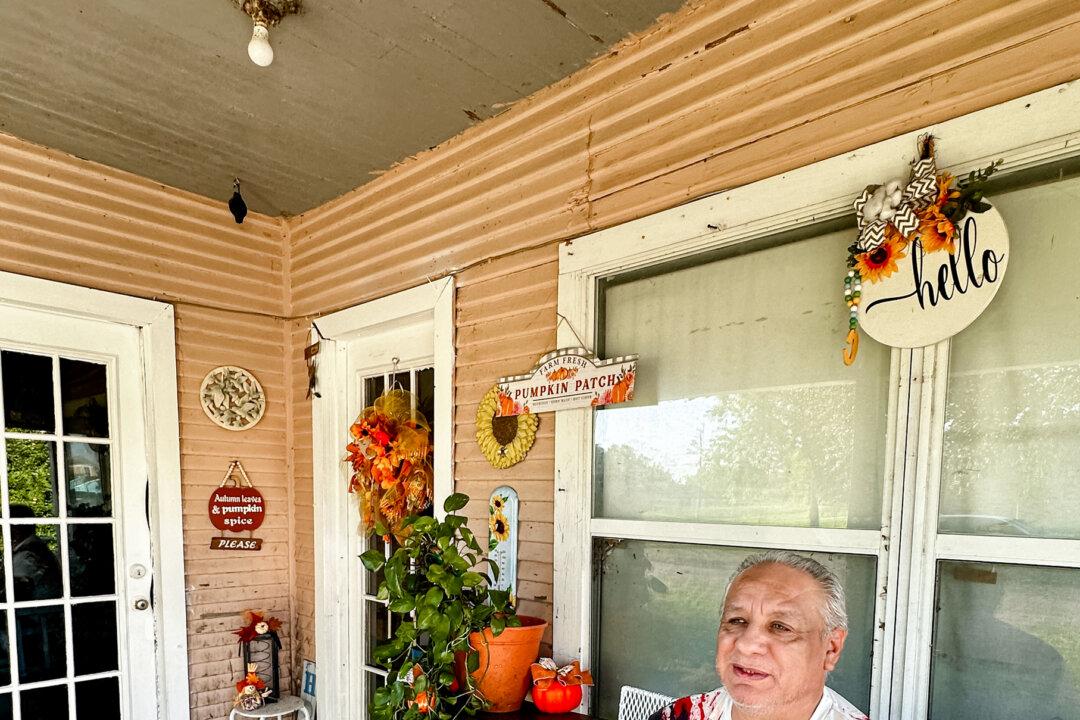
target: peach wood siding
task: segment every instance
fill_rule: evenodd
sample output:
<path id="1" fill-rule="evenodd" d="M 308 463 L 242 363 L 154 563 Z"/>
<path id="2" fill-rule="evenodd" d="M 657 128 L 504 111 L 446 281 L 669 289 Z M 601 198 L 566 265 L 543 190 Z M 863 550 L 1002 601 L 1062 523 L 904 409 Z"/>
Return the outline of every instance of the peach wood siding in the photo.
<path id="1" fill-rule="evenodd" d="M 548 611 L 551 576 L 553 478 L 550 416 L 542 416 L 538 443 L 526 463 L 503 474 L 484 467 L 470 441 L 471 417 L 481 390 L 502 374 L 522 371 L 555 342 L 555 243 L 742 184 L 1078 77 L 1080 69 L 1080 5 L 1070 0 L 919 0 L 905 4 L 880 0 L 692 0 L 684 8 L 577 73 L 348 194 L 288 221 L 292 315 L 307 317 L 343 308 L 459 270 L 456 454 L 458 486 L 479 498 L 499 481 L 517 485 L 523 497 L 522 557 L 531 585 L 527 610 Z M 297 612 L 313 613 L 309 540 L 303 527 L 297 545 Z M 297 518 L 310 516 L 310 446 L 297 445 Z M 298 653 L 313 655 L 313 614 L 298 618 Z M 305 336 L 298 325 L 291 350 L 296 366 Z M 295 411 L 296 433 L 307 420 L 307 402 Z M 294 374 L 294 397 L 302 398 L 300 377 Z M 469 513 L 483 519 L 476 503 Z"/>
<path id="2" fill-rule="evenodd" d="M 286 468 L 288 387 L 283 359 L 289 341 L 283 319 L 282 233 L 279 220 L 250 214 L 242 227 L 235 224 L 222 202 L 213 202 L 0 134 L 0 270 L 171 302 L 176 306 L 178 378 L 182 479 L 183 515 L 192 719 L 199 720 L 226 718 L 241 667 L 234 635 L 243 608 L 264 608 L 286 621 L 286 644 L 292 615 L 289 587 L 291 552 L 289 476 Z M 257 534 L 266 540 L 260 553 L 209 551 L 209 538 L 215 533 L 205 514 L 210 491 L 219 484 L 231 458 L 239 458 L 267 499 L 267 520 Z M 239 435 L 211 424 L 199 406 L 198 390 L 205 372 L 221 364 L 238 364 L 251 370 L 263 384 L 269 402 L 265 418 L 256 428 Z"/>

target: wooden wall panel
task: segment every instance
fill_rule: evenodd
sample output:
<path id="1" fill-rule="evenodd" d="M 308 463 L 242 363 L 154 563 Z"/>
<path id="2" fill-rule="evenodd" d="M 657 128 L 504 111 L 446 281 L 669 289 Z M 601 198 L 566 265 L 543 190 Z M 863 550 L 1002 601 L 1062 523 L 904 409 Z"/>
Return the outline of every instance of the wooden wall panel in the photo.
<path id="1" fill-rule="evenodd" d="M 285 332 L 282 222 L 250 213 L 243 225 L 236 225 L 224 204 L 191 195 L 0 134 L 0 270 L 175 303 L 176 315 L 182 499 L 185 562 L 192 720 L 222 720 L 228 713 L 241 666 L 234 634 L 244 608 L 262 608 L 287 622 L 284 641 L 291 652 L 292 613 L 289 582 L 294 538 L 290 528 L 290 477 L 286 466 L 290 427 L 286 423 L 288 396 L 284 357 L 289 339 Z M 266 540 L 260 553 L 208 550 L 209 538 L 216 533 L 206 515 L 206 502 L 233 458 L 240 458 L 267 500 L 267 518 L 257 534 Z M 238 364 L 251 370 L 264 386 L 269 404 L 264 418 L 254 429 L 239 434 L 217 427 L 203 414 L 197 391 L 206 372 L 222 364 Z M 285 667 L 285 681 L 289 683 L 291 668 Z"/>
<path id="2" fill-rule="evenodd" d="M 532 254 L 524 268 L 519 255 L 495 261 L 467 270 L 457 278 L 455 405 L 455 490 L 468 494 L 472 499 L 465 511 L 470 526 L 485 545 L 488 534 L 488 499 L 494 488 L 508 483 L 519 493 L 519 583 L 516 589 L 520 612 L 552 620 L 552 564 L 551 549 L 553 542 L 554 414 L 540 414 L 536 440 L 525 460 L 506 470 L 495 470 L 483 456 L 475 440 L 475 418 L 479 402 L 500 376 L 528 372 L 541 354 L 555 345 L 555 310 L 554 289 L 557 282 L 558 248 L 552 245 Z M 545 635 L 545 642 L 550 643 L 551 627 Z"/>
<path id="3" fill-rule="evenodd" d="M 503 114 L 397 166 L 369 184 L 288 221 L 291 301 L 295 316 L 311 317 L 386 295 L 449 273 L 459 274 L 456 450 L 458 487 L 480 498 L 500 481 L 512 480 L 523 496 L 523 574 L 531 584 L 523 609 L 550 613 L 553 472 L 551 423 L 542 421 L 536 448 L 524 464 L 503 474 L 484 468 L 471 441 L 472 416 L 481 393 L 501 374 L 525 370 L 555 339 L 556 243 L 797 167 L 1080 76 L 1080 6 L 1070 0 L 919 0 L 907 4 L 881 0 L 690 0 L 686 6 L 579 72 L 523 100 Z M 309 512 L 310 478 L 297 476 L 297 516 Z M 297 575 L 297 608 L 313 609 L 314 588 Z M 304 539 L 296 544 L 298 568 L 312 558 Z M 292 351 L 295 364 L 304 333 L 296 332 Z M 468 512 L 482 522 L 482 505 L 475 501 Z M 294 397 L 300 397 L 300 378 L 294 378 Z M 313 610 L 297 622 L 313 624 Z"/>

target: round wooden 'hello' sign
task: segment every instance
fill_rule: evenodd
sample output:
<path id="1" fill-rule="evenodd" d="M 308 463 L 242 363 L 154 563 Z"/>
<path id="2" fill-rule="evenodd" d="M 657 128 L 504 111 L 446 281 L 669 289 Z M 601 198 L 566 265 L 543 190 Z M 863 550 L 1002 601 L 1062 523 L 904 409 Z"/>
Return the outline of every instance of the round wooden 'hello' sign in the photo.
<path id="1" fill-rule="evenodd" d="M 952 251 L 926 252 L 920 239 L 915 239 L 905 247 L 894 249 L 887 242 L 874 251 L 880 253 L 893 252 L 896 271 L 875 283 L 863 281 L 859 325 L 869 336 L 888 346 L 906 348 L 929 346 L 955 335 L 967 327 L 986 309 L 1000 288 L 1008 265 L 1009 243 L 1005 222 L 995 207 L 982 212 L 968 214 L 956 227 Z"/>

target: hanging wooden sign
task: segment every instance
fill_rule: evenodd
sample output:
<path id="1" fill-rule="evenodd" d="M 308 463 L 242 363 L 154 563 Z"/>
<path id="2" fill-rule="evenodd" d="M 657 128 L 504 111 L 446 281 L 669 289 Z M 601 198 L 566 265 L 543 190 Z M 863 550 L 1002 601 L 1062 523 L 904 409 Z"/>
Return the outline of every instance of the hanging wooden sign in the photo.
<path id="1" fill-rule="evenodd" d="M 847 271 L 844 280 L 844 298 L 849 310 L 847 344 L 843 354 L 845 364 L 851 365 L 857 357 L 860 327 L 875 340 L 893 347 L 910 348 L 930 346 L 963 330 L 983 312 L 999 290 L 1007 268 L 1009 252 L 1008 236 L 1003 218 L 984 194 L 1001 161 L 959 179 L 937 169 L 934 138 L 926 135 L 919 140 L 919 154 L 907 175 L 867 187 L 854 202 L 858 229 L 857 239 L 848 249 Z"/>
<path id="2" fill-rule="evenodd" d="M 992 301 L 1001 285 L 1008 263 L 1008 235 L 1001 215 L 995 207 L 978 214 L 968 214 L 957 228 L 954 237 L 954 251 L 929 253 L 920 238 L 907 245 L 906 252 L 897 262 L 897 273 L 877 283 L 864 283 L 862 287 L 862 313 L 858 322 L 869 336 L 886 345 L 904 348 L 929 346 L 957 334 L 977 318 Z"/>
<path id="3" fill-rule="evenodd" d="M 211 523 L 218 530 L 228 532 L 252 532 L 260 527 L 265 518 L 265 501 L 261 493 L 254 487 L 239 460 L 233 460 L 230 465 L 219 487 L 213 491 L 208 504 L 208 512 Z M 261 550 L 262 540 L 257 538 L 220 536 L 212 538 L 210 548 L 221 550 Z M 237 480 L 236 473 L 240 476 Z"/>
<path id="4" fill-rule="evenodd" d="M 567 348 L 550 352 L 541 357 L 530 373 L 521 375 L 502 377 L 499 382 L 499 416 L 546 412 L 591 406 L 595 407 L 633 400 L 637 355 L 625 356 L 602 361 L 583 348 Z"/>

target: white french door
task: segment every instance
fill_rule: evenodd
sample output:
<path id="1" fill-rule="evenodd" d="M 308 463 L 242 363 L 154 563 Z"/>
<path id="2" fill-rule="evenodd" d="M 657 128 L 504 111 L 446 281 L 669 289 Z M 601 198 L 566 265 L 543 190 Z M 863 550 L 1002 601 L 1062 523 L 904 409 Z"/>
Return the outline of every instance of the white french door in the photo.
<path id="1" fill-rule="evenodd" d="M 448 277 L 319 318 L 315 323 L 321 346 L 316 360 L 318 392 L 313 401 L 313 424 L 316 564 L 316 639 L 320 689 L 320 713 L 343 720 L 360 720 L 366 717 L 368 701 L 386 674 L 372 662 L 371 651 L 395 629 L 385 607 L 375 599 L 379 579 L 364 570 L 358 556 L 372 545 L 361 531 L 356 497 L 347 493 L 350 469 L 342 459 L 350 425 L 362 409 L 395 383 L 417 395 L 417 406 L 431 425 L 433 438 L 434 510 L 437 515 L 443 499 L 452 492 L 454 327 L 454 278 Z"/>
<path id="2" fill-rule="evenodd" d="M 412 392 L 415 397 L 415 410 L 421 412 L 434 429 L 434 368 L 432 328 L 429 318 L 414 323 L 368 334 L 348 343 L 348 368 L 345 392 L 348 398 L 348 417 L 354 418 L 384 392 L 396 388 Z M 377 644 L 389 639 L 397 627 L 384 602 L 376 598 L 380 576 L 366 570 L 357 558 L 368 549 L 382 549 L 388 558 L 393 545 L 374 535 L 368 535 L 361 530 L 348 533 L 350 565 L 349 600 L 350 615 L 355 619 L 349 626 L 355 683 L 361 698 L 349 720 L 359 720 L 367 716 L 366 709 L 376 689 L 385 683 L 386 671 L 374 663 L 373 652 Z M 350 505 L 359 526 L 359 510 L 356 495 L 350 497 Z"/>
<path id="3" fill-rule="evenodd" d="M 140 720 L 159 717 L 151 538 L 148 519 L 148 470 L 143 365 L 138 327 L 0 305 L 0 522 L 3 544 L 0 590 L 0 717 L 18 720 Z"/>

